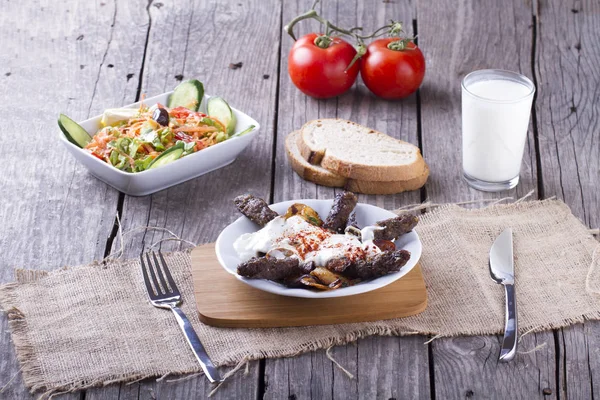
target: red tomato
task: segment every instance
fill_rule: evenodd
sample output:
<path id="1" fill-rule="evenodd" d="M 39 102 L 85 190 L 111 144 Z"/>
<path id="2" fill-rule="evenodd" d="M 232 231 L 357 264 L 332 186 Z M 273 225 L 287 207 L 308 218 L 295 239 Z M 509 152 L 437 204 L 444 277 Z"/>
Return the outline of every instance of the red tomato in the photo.
<path id="1" fill-rule="evenodd" d="M 288 58 L 288 72 L 292 81 L 303 93 L 316 98 L 328 98 L 340 95 L 348 90 L 355 81 L 359 71 L 359 62 L 355 63 L 350 69 L 346 70 L 356 54 L 354 47 L 342 39 L 335 37 L 327 48 L 321 48 L 315 44 L 315 39 L 321 35 L 311 33 L 302 37 L 294 43 Z"/>
<path id="2" fill-rule="evenodd" d="M 361 77 L 368 88 L 376 95 L 385 99 L 400 99 L 408 96 L 416 91 L 421 84 L 425 74 L 425 60 L 421 51 L 413 42 L 407 42 L 405 50 L 393 50 L 388 47 L 388 43 L 399 40 L 395 38 L 381 38 L 368 45 L 366 54 L 363 58 L 361 64 Z"/>
<path id="3" fill-rule="evenodd" d="M 190 110 L 185 107 L 180 106 L 172 109 L 171 110 L 171 116 L 175 117 L 176 118 L 184 118 L 188 117 L 191 112 Z"/>

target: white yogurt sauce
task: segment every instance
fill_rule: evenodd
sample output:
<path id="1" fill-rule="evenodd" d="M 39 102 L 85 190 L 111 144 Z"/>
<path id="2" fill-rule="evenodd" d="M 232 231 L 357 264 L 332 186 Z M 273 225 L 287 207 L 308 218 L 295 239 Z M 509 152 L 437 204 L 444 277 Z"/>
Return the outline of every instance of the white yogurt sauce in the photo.
<path id="1" fill-rule="evenodd" d="M 234 242 L 233 246 L 242 261 L 246 261 L 260 253 L 267 253 L 271 250 L 280 248 L 293 249 L 297 257 L 306 262 L 314 261 L 317 266 L 324 266 L 329 260 L 345 256 L 345 257 L 362 259 L 376 255 L 382 251 L 373 242 L 374 231 L 383 228 L 371 226 L 361 229 L 361 239 L 351 234 L 335 234 L 327 230 L 309 223 L 299 216 L 294 216 L 287 219 L 279 215 L 257 232 L 243 234 Z"/>

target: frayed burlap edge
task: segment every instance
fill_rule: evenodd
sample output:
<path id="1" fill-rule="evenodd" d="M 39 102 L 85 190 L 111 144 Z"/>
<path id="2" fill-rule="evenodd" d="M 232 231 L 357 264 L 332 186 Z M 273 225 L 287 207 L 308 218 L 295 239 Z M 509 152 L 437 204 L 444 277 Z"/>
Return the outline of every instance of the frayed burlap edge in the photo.
<path id="1" fill-rule="evenodd" d="M 21 364 L 21 371 L 26 371 L 25 383 L 32 393 L 45 390 L 39 398 L 50 398 L 59 394 L 74 392 L 95 387 L 100 387 L 118 383 L 132 384 L 142 380 L 154 378 L 158 381 L 164 380 L 166 376 L 183 376 L 168 382 L 191 378 L 203 374 L 190 371 L 173 371 L 163 376 L 134 374 L 117 376 L 110 380 L 103 380 L 84 382 L 53 388 L 49 390 L 34 378 L 40 367 L 26 336 L 21 340 L 15 341 L 14 333 L 21 333 L 26 332 L 26 322 L 21 313 L 17 308 L 6 310 L 19 363 Z M 220 366 L 235 366 L 224 374 L 224 378 L 230 377 L 251 361 L 267 358 L 293 357 L 307 352 L 331 348 L 335 346 L 348 344 L 373 335 L 386 336 L 402 336 L 425 335 L 433 336 L 431 340 L 443 337 L 461 336 L 459 334 L 453 335 L 444 335 L 434 331 L 427 331 L 411 332 L 402 326 L 393 327 L 375 326 L 351 332 L 342 337 L 331 337 L 298 347 L 294 353 L 282 355 L 280 351 L 259 351 L 245 354 L 241 360 L 232 358 L 224 360 Z M 429 215 L 434 215 L 450 208 L 459 208 L 466 212 L 479 212 L 485 209 L 490 209 L 511 207 L 522 208 L 521 199 L 515 202 L 506 204 L 497 204 L 510 198 L 497 200 L 485 207 L 466 209 L 458 205 L 476 203 L 472 202 L 453 204 L 435 204 L 427 203 L 410 206 L 393 211 L 399 214 L 406 212 L 427 211 L 422 217 L 425 221 Z M 527 333 L 531 333 L 563 328 L 570 325 L 587 321 L 600 319 L 600 311 L 584 314 L 577 317 L 564 319 L 558 323 L 553 323 L 527 329 Z M 63 272 L 68 269 L 80 267 L 64 267 L 53 271 L 41 271 L 21 269 L 16 269 L 15 273 L 18 282 L 35 282 L 47 276 Z M 15 296 L 11 291 L 18 283 L 5 285 L 6 292 L 0 292 L 0 304 L 4 304 L 14 302 Z M 82 268 L 114 262 L 120 260 L 121 256 L 93 262 Z M 539 202 L 552 202 L 570 213 L 570 209 L 564 202 L 553 199 L 547 199 Z M 498 334 L 502 332 L 488 330 L 478 330 L 467 335 L 483 335 Z M 591 234 L 596 233 L 581 226 L 595 243 L 598 243 Z M 210 397 L 221 385 L 217 385 L 209 395 Z M 590 274 L 594 266 L 593 259 L 590 268 Z M 189 253 L 193 249 L 187 249 L 182 251 Z"/>
<path id="2" fill-rule="evenodd" d="M 25 384 L 32 393 L 36 390 L 43 389 L 40 385 L 42 382 L 34 377 L 41 375 L 41 367 L 37 360 L 33 348 L 27 338 L 27 322 L 22 312 L 17 307 L 12 307 L 4 310 L 7 315 L 8 323 L 11 333 L 11 338 L 15 347 L 17 359 L 21 366 L 20 371 L 25 372 L 22 374 Z M 18 283 L 12 283 L 4 286 L 5 290 L 0 292 L 0 304 L 12 304 L 16 303 L 16 295 L 15 291 L 19 285 Z M 36 271 L 32 271 L 29 275 L 34 275 Z"/>
<path id="3" fill-rule="evenodd" d="M 21 367 L 17 373 L 21 373 L 25 385 L 31 393 L 41 392 L 38 400 L 49 399 L 57 395 L 71 393 L 87 389 L 106 386 L 118 383 L 132 384 L 147 379 L 158 377 L 157 381 L 169 375 L 190 375 L 198 372 L 185 370 L 179 371 L 174 371 L 162 376 L 154 375 L 134 374 L 114 376 L 109 380 L 96 380 L 74 384 L 48 388 L 41 379 L 41 367 L 37 360 L 33 347 L 28 340 L 27 331 L 27 323 L 22 312 L 15 307 L 4 308 L 5 304 L 16 304 L 17 296 L 15 291 L 20 284 L 37 282 L 47 277 L 67 272 L 74 269 L 100 267 L 113 262 L 119 262 L 121 257 L 107 258 L 103 260 L 95 260 L 87 264 L 78 266 L 65 266 L 50 271 L 15 268 L 14 273 L 16 282 L 2 285 L 3 289 L 0 293 L 0 310 L 6 312 L 12 341 L 14 345 L 17 359 Z M 180 253 L 191 253 L 192 249 L 183 249 Z M 176 252 L 165 252 L 164 254 L 169 255 Z"/>
<path id="4" fill-rule="evenodd" d="M 135 374 L 115 376 L 110 379 L 96 380 L 49 388 L 39 378 L 41 370 L 34 351 L 27 339 L 27 323 L 21 312 L 15 307 L 5 310 L 8 316 L 12 339 L 16 350 L 17 357 L 25 384 L 32 394 L 41 392 L 39 399 L 48 399 L 60 394 L 72 393 L 77 391 L 119 383 L 131 384 L 148 379 L 164 380 L 165 376 L 175 376 L 182 375 L 182 377 L 174 380 L 185 379 L 204 374 L 193 371 L 172 371 L 168 374 L 162 376 L 151 374 Z M 387 336 L 404 336 L 422 334 L 424 332 L 408 332 L 402 327 L 393 328 L 376 326 L 349 333 L 342 337 L 331 337 L 300 346 L 295 352 L 284 355 L 277 351 L 261 351 L 245 354 L 241 360 L 231 358 L 224 361 L 218 366 L 235 366 L 223 375 L 224 380 L 233 375 L 249 362 L 266 358 L 290 358 L 304 353 L 346 344 L 374 335 Z M 17 295 L 16 290 L 20 283 L 33 283 L 52 275 L 64 273 L 71 269 L 99 266 L 112 262 L 113 260 L 96 261 L 85 266 L 65 267 L 50 271 L 42 271 L 22 269 L 15 269 L 15 275 L 17 282 L 5 285 L 4 290 L 0 292 L 0 304 L 15 304 Z M 220 385 L 211 391 L 212 395 Z"/>
<path id="5" fill-rule="evenodd" d="M 509 197 L 496 200 L 489 200 L 493 203 L 483 207 L 471 208 L 460 207 L 460 205 L 488 202 L 488 200 L 478 200 L 458 203 L 437 204 L 428 202 L 419 204 L 409 205 L 392 211 L 399 215 L 407 213 L 414 213 L 420 211 L 424 213 L 421 217 L 422 223 L 426 223 L 429 218 L 434 218 L 437 214 L 442 213 L 450 209 L 457 209 L 465 213 L 479 213 L 485 211 L 510 208 L 518 210 L 529 207 L 528 202 L 522 201 L 532 195 L 533 191 L 532 191 L 512 203 L 500 204 L 500 202 L 513 199 Z M 593 236 L 600 234 L 600 230 L 586 228 L 586 224 L 574 215 L 568 205 L 563 201 L 553 197 L 542 200 L 536 200 L 540 205 L 547 204 L 552 204 L 559 207 L 566 213 L 577 219 L 580 223 L 582 236 L 588 237 L 590 243 L 595 245 L 595 249 L 592 254 L 592 258 L 586 279 L 586 292 L 596 296 L 600 295 L 600 289 L 591 288 L 590 282 L 590 277 L 600 265 L 600 243 Z M 558 323 L 548 323 L 540 326 L 528 328 L 527 333 L 535 333 L 550 330 L 563 328 L 578 323 L 583 323 L 589 320 L 600 320 L 600 311 L 596 311 L 569 318 L 564 318 Z M 451 335 L 440 334 L 436 332 L 419 332 L 419 334 L 434 335 L 437 337 L 445 337 L 490 335 L 503 334 L 499 331 L 491 330 L 475 330 L 459 334 Z"/>

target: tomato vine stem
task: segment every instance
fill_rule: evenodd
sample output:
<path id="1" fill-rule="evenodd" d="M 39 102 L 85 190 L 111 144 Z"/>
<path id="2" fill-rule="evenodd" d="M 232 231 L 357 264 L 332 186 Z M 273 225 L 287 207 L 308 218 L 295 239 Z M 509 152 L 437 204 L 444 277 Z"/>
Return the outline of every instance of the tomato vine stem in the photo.
<path id="1" fill-rule="evenodd" d="M 393 36 L 398 36 L 403 30 L 402 23 L 392 20 L 390 24 L 382 26 L 370 34 L 361 35 L 357 32 L 362 32 L 363 28 L 361 27 L 354 27 L 350 29 L 345 29 L 333 24 L 328 20 L 319 15 L 316 10 L 319 0 L 315 0 L 310 10 L 292 19 L 288 24 L 284 26 L 284 31 L 291 36 L 294 41 L 297 40 L 293 30 L 294 26 L 302 20 L 313 19 L 325 26 L 325 34 L 320 36 L 320 37 L 324 36 L 329 37 L 332 31 L 342 35 L 346 35 L 354 37 L 358 44 L 363 44 L 364 39 L 372 39 L 376 37 L 383 36 L 386 32 Z M 314 42 L 318 47 L 329 46 L 332 41 L 323 40 L 319 40 L 319 43 Z"/>

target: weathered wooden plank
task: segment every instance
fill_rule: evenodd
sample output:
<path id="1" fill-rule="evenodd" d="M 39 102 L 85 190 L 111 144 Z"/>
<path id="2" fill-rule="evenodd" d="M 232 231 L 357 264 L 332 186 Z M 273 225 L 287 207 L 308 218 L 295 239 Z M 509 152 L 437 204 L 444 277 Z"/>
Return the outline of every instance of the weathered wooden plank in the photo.
<path id="1" fill-rule="evenodd" d="M 334 383 L 334 365 L 326 358 L 324 349 L 316 352 L 307 353 L 291 358 L 285 358 L 266 360 L 265 373 L 265 388 L 264 399 L 268 400 L 285 399 L 317 399 L 330 400 L 335 398 L 346 399 L 345 395 L 348 391 L 346 387 L 342 388 L 342 393 L 336 393 L 332 390 Z"/>
<path id="2" fill-rule="evenodd" d="M 328 360 L 324 350 L 308 353 L 289 359 L 267 360 L 265 375 L 265 399 L 293 398 L 298 399 L 408 399 L 429 397 L 429 376 L 427 366 L 427 347 L 422 336 L 400 338 L 373 336 L 345 346 L 338 346 L 331 349 L 331 356 L 356 378 L 351 379 Z"/>
<path id="3" fill-rule="evenodd" d="M 105 387 L 99 388 L 90 389 L 86 390 L 85 395 L 85 399 L 96 400 L 114 399 L 131 400 L 137 400 L 140 396 L 140 384 L 141 383 L 137 382 L 129 385 L 110 385 Z"/>
<path id="4" fill-rule="evenodd" d="M 538 4 L 535 70 L 539 95 L 536 104 L 538 123 L 541 172 L 545 196 L 555 196 L 564 200 L 585 224 L 592 228 L 600 226 L 600 197 L 597 192 L 600 181 L 600 133 L 597 129 L 599 121 L 597 106 L 600 95 L 600 72 L 597 67 L 600 57 L 600 51 L 595 44 L 600 23 L 598 2 L 571 2 L 549 1 Z M 560 395 L 566 398 L 593 398 L 600 395 L 600 364 L 598 360 L 600 328 L 599 322 L 587 322 L 583 324 L 562 329 L 557 334 L 560 351 L 560 370 L 565 372 L 560 378 Z"/>
<path id="5" fill-rule="evenodd" d="M 292 83 L 287 72 L 287 57 L 293 41 L 287 34 L 283 33 L 281 56 L 281 67 L 277 129 L 275 185 L 275 201 L 293 198 L 306 198 L 331 197 L 334 191 L 303 180 L 294 173 L 287 160 L 284 145 L 285 137 L 291 132 L 301 128 L 303 124 L 310 120 L 320 118 L 340 118 L 352 120 L 412 143 L 418 144 L 417 129 L 417 109 L 416 94 L 400 102 L 389 102 L 375 98 L 368 90 L 359 78 L 351 90 L 338 98 L 318 100 L 309 97 L 300 92 Z M 413 8 L 410 2 L 402 1 L 379 4 L 374 8 L 359 1 L 341 3 L 327 2 L 319 5 L 321 14 L 344 26 L 364 26 L 365 31 L 370 31 L 389 22 L 391 18 L 405 20 L 408 33 L 412 31 Z M 360 196 L 360 202 L 368 202 L 389 209 L 403 205 L 420 201 L 420 194 L 416 191 L 390 196 Z M 310 7 L 305 1 L 285 1 L 283 12 L 283 20 L 284 24 Z M 297 37 L 321 28 L 313 21 L 297 24 L 295 31 Z"/>
<path id="6" fill-rule="evenodd" d="M 584 334 L 582 335 L 585 341 L 587 352 L 587 365 L 591 379 L 590 382 L 590 390 L 594 398 L 597 398 L 600 391 L 600 364 L 598 361 L 598 357 L 600 354 L 600 322 L 596 321 L 589 321 L 584 324 Z M 568 377 L 571 383 L 577 385 L 579 375 L 571 373 Z M 568 394 L 570 398 L 575 398 L 575 396 L 571 396 L 571 390 L 569 390 Z M 567 368 L 567 375 L 569 371 Z M 569 359 L 568 355 L 566 358 Z"/>
<path id="7" fill-rule="evenodd" d="M 400 338 L 376 337 L 369 337 L 358 342 L 358 394 L 360 399 L 424 399 L 430 397 L 430 378 L 427 345 L 427 338 L 420 335 Z"/>
<path id="8" fill-rule="evenodd" d="M 234 164 L 157 194 L 140 198 L 125 197 L 122 222 L 124 231 L 144 225 L 166 228 L 189 240 L 199 243 L 214 241 L 222 229 L 238 216 L 231 202 L 238 193 L 248 191 L 269 198 L 272 143 L 277 67 L 276 55 L 279 32 L 279 15 L 271 11 L 280 9 L 277 1 L 252 3 L 223 3 L 215 1 L 198 1 L 185 6 L 165 3 L 159 8 L 154 6 L 150 8 L 153 21 L 149 39 L 142 92 L 152 95 L 175 87 L 180 80 L 195 77 L 203 81 L 207 93 L 220 95 L 229 101 L 231 105 L 248 113 L 262 124 L 259 136 Z M 152 231 L 145 235 L 139 234 L 128 237 L 127 255 L 134 255 L 141 250 L 140 238 L 147 246 L 170 235 Z M 244 66 L 236 70 L 228 68 L 229 64 L 242 61 Z M 167 243 L 162 248 L 180 248 Z"/>
<path id="9" fill-rule="evenodd" d="M 287 359 L 265 360 L 265 399 L 291 398 L 300 399 L 342 399 L 373 398 L 393 393 L 400 398 L 429 396 L 429 383 L 427 346 L 415 346 L 416 341 L 422 343 L 427 339 L 415 338 L 379 337 L 359 341 L 355 344 L 333 348 L 331 355 L 357 378 L 351 379 L 328 360 L 324 350 Z M 285 137 L 309 120 L 319 118 L 344 118 L 363 124 L 418 145 L 417 95 L 399 102 L 389 102 L 374 98 L 359 78 L 352 90 L 336 99 L 316 100 L 303 95 L 292 83 L 287 72 L 287 57 L 293 42 L 285 33 L 282 40 L 279 103 L 275 165 L 274 202 L 297 198 L 331 198 L 336 191 L 304 181 L 293 172 L 286 158 L 284 146 Z M 400 1 L 369 4 L 359 1 L 344 2 L 323 2 L 319 7 L 322 15 L 344 26 L 363 26 L 367 32 L 389 22 L 391 18 L 404 21 L 408 32 L 412 32 L 413 6 L 409 1 Z M 402 205 L 421 202 L 419 191 L 389 196 L 359 196 L 361 202 L 366 202 L 392 210 Z M 284 1 L 283 24 L 308 9 L 309 5 L 301 1 Z M 319 28 L 314 22 L 298 24 L 296 32 L 297 37 Z M 404 374 L 409 364 L 416 374 Z M 393 369 L 385 370 L 380 365 L 395 365 Z M 413 365 L 414 359 L 422 361 Z"/>
<path id="10" fill-rule="evenodd" d="M 186 399 L 207 399 L 214 387 L 207 383 L 205 377 L 168 377 L 158 383 L 152 379 L 131 384 L 115 385 L 86 391 L 86 399 L 95 400 L 117 399 L 126 400 Z M 230 399 L 235 400 L 248 400 L 258 398 L 259 377 L 259 361 L 249 362 L 248 373 L 242 370 L 223 384 L 210 398 L 218 400 Z M 226 372 L 229 368 L 220 368 L 221 374 Z"/>
<path id="11" fill-rule="evenodd" d="M 430 394 L 427 345 L 423 336 L 405 337 L 400 338 L 375 336 L 366 338 L 345 346 L 338 346 L 331 349 L 331 356 L 355 377 L 351 379 L 328 359 L 324 350 L 303 354 L 294 358 L 266 360 L 265 377 L 265 399 L 293 398 L 298 399 L 382 399 L 428 398 Z"/>
<path id="12" fill-rule="evenodd" d="M 593 398 L 598 389 L 598 383 L 594 388 L 594 378 L 598 372 L 598 364 L 597 360 L 598 354 L 598 344 L 597 340 L 600 333 L 600 324 L 596 321 L 583 324 L 579 324 L 559 330 L 557 333 L 562 356 L 560 362 L 564 376 L 560 384 L 560 395 L 566 398 L 589 399 Z"/>
<path id="13" fill-rule="evenodd" d="M 537 53 L 535 67 L 539 95 L 536 103 L 542 176 L 546 196 L 555 195 L 565 200 L 580 219 L 590 227 L 598 227 L 600 223 L 600 195 L 597 188 L 600 183 L 600 134 L 597 128 L 600 121 L 597 110 L 597 104 L 600 99 L 600 72 L 597 67 L 600 60 L 600 51 L 596 45 L 600 23 L 600 5 L 596 2 L 572 2 L 549 1 L 540 3 L 537 30 Z"/>
<path id="14" fill-rule="evenodd" d="M 427 199 L 436 202 L 451 202 L 489 198 L 498 198 L 508 195 L 520 197 L 536 187 L 536 159 L 533 132 L 531 128 L 521 171 L 521 182 L 516 189 L 506 193 L 488 194 L 470 189 L 462 179 L 460 81 L 466 73 L 482 68 L 496 68 L 512 70 L 531 76 L 532 25 L 531 5 L 524 1 L 515 1 L 501 4 L 490 2 L 448 2 L 430 4 L 418 3 L 419 42 L 430 68 L 422 90 L 422 130 L 424 154 L 430 165 L 433 177 L 427 185 Z M 521 351 L 533 349 L 536 344 L 545 343 L 544 347 L 530 354 L 519 354 L 513 364 L 497 364 L 500 339 L 492 336 L 434 340 L 432 344 L 435 381 L 435 394 L 437 398 L 481 397 L 486 398 L 542 398 L 542 389 L 549 388 L 556 397 L 555 366 L 555 346 L 552 332 L 524 336 L 521 346 Z M 440 24 L 444 25 L 456 20 L 444 35 L 440 35 Z"/>
<path id="15" fill-rule="evenodd" d="M 428 199 L 434 201 L 458 201 L 509 196 L 522 196 L 536 187 L 536 163 L 533 133 L 530 128 L 521 171 L 520 183 L 515 190 L 490 195 L 470 188 L 462 178 L 461 103 L 461 80 L 467 74 L 475 70 L 491 68 L 512 70 L 531 77 L 532 16 L 530 6 L 523 0 L 516 0 L 511 2 L 475 1 L 454 2 L 443 1 L 433 4 L 418 2 L 419 44 L 426 58 L 427 72 L 421 91 L 423 151 L 432 172 L 427 187 Z"/>
<path id="16" fill-rule="evenodd" d="M 51 269 L 67 264 L 79 264 L 102 258 L 112 226 L 117 206 L 118 192 L 90 176 L 63 148 L 57 139 L 58 131 L 55 120 L 60 111 L 76 119 L 83 119 L 98 112 L 102 107 L 99 99 L 109 104 L 134 101 L 145 38 L 143 13 L 134 4 L 117 6 L 114 2 L 100 3 L 68 1 L 58 5 L 45 2 L 29 2 L 26 6 L 18 2 L 5 2 L 0 13 L 0 34 L 3 38 L 1 55 L 0 109 L 10 121 L 10 129 L 2 131 L 0 147 L 4 163 L 0 196 L 0 249 L 0 282 L 13 280 L 12 267 Z M 31 398 L 23 385 L 5 317 L 0 317 L 0 388 L 16 375 L 1 393 L 1 398 L 20 399 Z M 73 394 L 64 398 L 78 398 L 80 394 Z M 116 39 L 126 37 L 127 41 Z"/>
<path id="17" fill-rule="evenodd" d="M 133 101 L 141 57 L 138 53 L 147 29 L 144 5 L 112 5 L 69 5 L 58 11 L 31 7 L 26 10 L 8 2 L 0 16 L 2 36 L 8 39 L 0 59 L 7 70 L 0 75 L 0 107 L 9 113 L 27 115 L 20 120 L 34 123 L 15 125 L 36 135 L 50 123 L 48 118 L 25 114 L 32 105 L 48 116 L 58 110 L 45 104 L 33 102 L 27 93 L 52 92 L 55 98 L 69 99 L 61 108 L 78 119 L 109 106 Z M 596 191 L 598 173 L 597 118 L 592 105 L 597 98 L 597 49 L 591 45 L 598 22 L 594 3 L 540 2 L 536 66 L 541 159 L 546 196 L 556 195 L 566 200 L 581 219 L 591 226 L 598 226 L 598 199 Z M 0 279 L 12 280 L 11 267 L 43 259 L 47 268 L 102 257 L 117 198 L 111 188 L 99 193 L 97 186 L 58 146 L 49 151 L 62 164 L 53 171 L 43 167 L 34 157 L 27 156 L 25 144 L 6 139 L 2 148 L 8 170 L 0 179 L 6 191 L 0 198 L 5 207 L 0 208 L 0 218 L 8 223 L 1 230 Z M 468 190 L 460 180 L 460 148 L 451 151 L 452 141 L 459 143 L 460 107 L 456 91 L 463 73 L 482 67 L 501 67 L 528 72 L 527 32 L 520 39 L 489 42 L 485 37 L 516 38 L 529 15 L 517 7 L 499 13 L 493 8 L 482 17 L 479 12 L 486 6 L 465 4 L 455 11 L 467 32 L 435 38 L 451 10 L 419 10 L 419 34 L 429 67 L 423 94 L 423 129 L 425 156 L 434 171 L 427 192 L 432 201 L 455 201 L 479 198 L 480 193 Z M 598 322 L 558 331 L 559 349 L 554 349 L 551 335 L 527 335 L 522 342 L 522 352 L 546 342 L 544 349 L 519 357 L 515 366 L 495 365 L 499 338 L 488 337 L 433 341 L 437 397 L 500 397 L 504 395 L 541 397 L 540 391 L 548 386 L 556 394 L 554 362 L 556 351 L 560 351 L 561 394 L 583 399 L 598 393 Z M 369 338 L 353 346 L 335 347 L 332 356 L 361 379 L 350 381 L 325 358 L 324 351 L 302 356 L 289 363 L 285 360 L 267 361 L 267 397 L 287 392 L 274 389 L 274 381 L 291 382 L 286 373 L 291 371 L 295 378 L 311 375 L 294 373 L 294 367 L 305 370 L 313 361 L 319 371 L 312 393 L 332 397 L 389 397 L 396 393 L 387 379 L 399 374 L 369 375 L 361 369 L 374 361 L 382 371 L 390 371 L 399 356 L 389 356 L 394 347 L 410 347 L 403 338 Z M 288 80 L 283 63 L 278 128 L 279 138 L 309 119 L 326 115 L 353 119 L 390 133 L 387 116 L 380 119 L 375 107 L 395 103 L 364 102 L 355 95 L 346 95 L 335 101 L 316 102 L 290 92 L 296 90 Z M 162 6 L 178 24 L 162 22 L 158 2 L 149 9 L 157 25 L 170 28 L 154 31 L 155 45 L 149 47 L 146 69 L 155 91 L 143 90 L 150 95 L 172 88 L 181 74 L 191 78 L 181 57 L 180 46 L 167 47 L 167 56 L 161 59 L 160 50 L 182 37 L 186 21 L 192 22 L 199 7 L 185 6 L 186 13 Z M 140 199 L 125 199 L 125 229 L 148 223 L 172 227 L 179 235 L 186 232 L 180 216 L 207 198 L 197 192 L 204 186 L 194 183 L 194 189 Z M 193 397 L 206 396 L 207 386 L 192 379 L 189 384 L 146 383 L 88 391 L 86 397 L 113 398 Z M 282 140 L 278 140 L 276 165 L 275 202 L 291 196 L 330 197 L 334 191 L 307 184 L 292 176 L 282 152 Z M 4 320 L 0 341 L 0 386 L 6 381 L 5 376 L 18 371 Z M 531 138 L 522 183 L 515 195 L 521 195 L 535 186 L 535 156 Z M 419 199 L 413 194 L 382 198 L 366 196 L 360 198 L 389 208 Z M 249 66 L 244 59 L 220 60 L 198 52 L 198 57 L 211 57 L 207 74 L 218 73 L 217 65 L 245 61 L 243 69 L 235 71 L 224 70 L 230 80 Z M 249 382 L 237 377 L 227 384 L 237 388 L 220 392 L 222 397 L 239 395 L 242 381 L 255 388 L 257 372 L 252 372 Z M 1 395 L 10 398 L 28 398 L 19 376 Z M 213 240 L 220 227 L 201 232 L 205 225 L 191 220 L 197 240 Z M 90 208 L 64 224 L 60 214 L 83 202 Z M 402 124 L 416 117 L 409 102 L 403 102 L 396 123 Z M 268 185 L 256 185 L 257 179 L 245 184 L 246 175 L 233 183 L 269 195 Z M 276 68 L 264 82 L 261 72 L 253 82 L 253 94 L 262 82 L 275 85 Z M 65 233 L 89 224 L 100 228 L 79 233 L 76 241 Z M 133 256 L 139 249 L 140 234 L 128 243 L 127 255 Z M 498 65 L 480 56 L 493 51 L 506 58 Z M 30 79 L 46 59 L 52 60 L 52 68 L 44 68 L 41 79 Z M 227 182 L 216 182 L 210 200 L 217 199 Z M 59 13 L 70 14 L 62 27 L 40 22 L 61 20 Z M 9 241 L 13 237 L 26 238 L 36 243 L 35 247 Z M 233 218 L 233 213 L 214 216 L 207 225 L 216 226 L 220 218 Z M 227 22 L 232 15 L 224 4 L 226 12 L 209 7 Z M 399 137 L 411 139 L 412 128 L 403 126 Z M 293 393 L 311 394 L 296 380 Z M 162 239 L 163 235 L 148 235 L 146 244 Z M 17 35 L 12 21 L 30 21 L 24 29 L 17 23 Z M 512 66 L 508 57 L 517 53 L 519 61 Z M 497 24 L 503 25 L 502 36 L 492 31 Z M 430 390 L 425 385 L 416 392 L 422 397 Z M 495 381 L 506 382 L 506 388 L 487 384 Z M 510 15 L 521 15 L 514 29 Z M 270 51 L 276 53 L 278 41 L 270 42 Z M 71 191 L 61 184 L 72 177 Z M 416 397 L 415 393 L 401 393 L 398 397 Z M 409 357 L 427 354 L 410 350 Z M 450 59 L 450 69 L 438 67 Z M 26 104 L 15 113 L 13 104 Z M 288 52 L 284 40 L 282 62 Z M 342 12 L 352 5 L 337 5 Z M 441 133 L 453 138 L 444 143 Z M 112 31 L 105 28 L 116 18 Z M 435 155 L 432 147 L 446 152 Z M 51 234 L 62 227 L 63 235 Z M 65 80 L 76 84 L 61 87 Z M 541 368 L 537 379 L 533 367 Z M 383 354 L 376 361 L 371 353 Z M 127 13 L 135 13 L 130 23 Z M 93 86 L 83 83 L 98 80 Z M 344 20 L 354 14 L 344 13 Z"/>
<path id="18" fill-rule="evenodd" d="M 125 232 L 140 226 L 149 226 L 168 229 L 180 237 L 198 243 L 214 241 L 222 229 L 238 216 L 231 201 L 238 194 L 249 191 L 266 198 L 270 196 L 273 133 L 277 79 L 277 53 L 280 31 L 279 1 L 225 2 L 210 0 L 174 4 L 170 2 L 152 3 L 149 9 L 151 24 L 143 73 L 142 92 L 150 96 L 172 89 L 183 79 L 197 78 L 204 82 L 206 93 L 223 96 L 233 106 L 251 115 L 261 123 L 261 132 L 249 148 L 230 166 L 156 194 L 141 198 L 125 197 L 122 215 L 122 227 Z M 203 375 L 179 382 L 140 382 L 139 397 L 182 398 L 205 398 L 213 387 Z M 258 389 L 259 373 L 258 362 L 252 362 L 247 376 L 240 372 L 221 387 L 213 398 L 254 398 Z M 124 257 L 134 257 L 154 243 L 171 236 L 164 231 L 150 230 L 145 234 L 139 231 L 126 237 Z M 187 247 L 177 242 L 162 242 L 161 249 L 166 251 Z M 229 69 L 229 63 L 243 62 L 240 69 Z M 112 250 L 119 250 L 120 242 L 117 238 Z"/>
<path id="19" fill-rule="evenodd" d="M 142 384 L 140 390 L 140 398 L 149 399 L 203 399 L 208 397 L 213 388 L 204 377 L 178 382 L 155 382 L 148 385 Z M 256 399 L 258 390 L 259 361 L 250 362 L 247 374 L 242 370 L 237 374 L 223 384 L 210 398 L 221 400 L 227 399 L 236 400 L 245 400 Z M 221 368 L 221 373 L 223 373 L 229 368 Z"/>
<path id="20" fill-rule="evenodd" d="M 519 353 L 512 363 L 498 363 L 498 356 L 500 349 L 501 337 L 482 336 L 478 337 L 463 337 L 435 340 L 431 343 L 434 359 L 435 388 L 436 398 L 483 398 L 544 399 L 557 398 L 555 380 L 554 338 L 551 332 L 537 335 L 530 334 L 522 338 L 519 345 Z M 536 346 L 543 346 L 536 351 Z M 549 390 L 548 395 L 543 393 Z"/>

